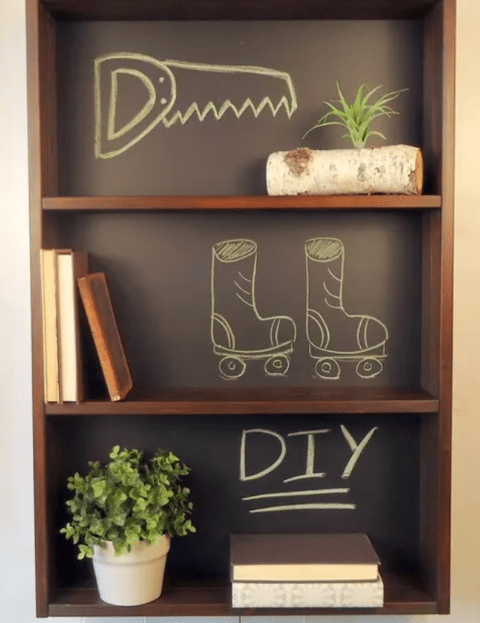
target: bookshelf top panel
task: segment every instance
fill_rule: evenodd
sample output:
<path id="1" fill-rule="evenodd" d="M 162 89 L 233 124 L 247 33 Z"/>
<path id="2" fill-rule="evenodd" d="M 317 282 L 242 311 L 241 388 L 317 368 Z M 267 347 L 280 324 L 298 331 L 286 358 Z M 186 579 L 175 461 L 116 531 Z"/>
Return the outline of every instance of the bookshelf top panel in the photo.
<path id="1" fill-rule="evenodd" d="M 59 19 L 103 20 L 243 20 L 280 19 L 284 20 L 307 19 L 414 19 L 424 17 L 439 0 L 283 0 L 279 1 L 269 0 L 187 0 L 182 2 L 167 0 L 160 2 L 156 0 L 104 0 L 100 3 L 96 0 L 43 0 L 43 4 Z"/>

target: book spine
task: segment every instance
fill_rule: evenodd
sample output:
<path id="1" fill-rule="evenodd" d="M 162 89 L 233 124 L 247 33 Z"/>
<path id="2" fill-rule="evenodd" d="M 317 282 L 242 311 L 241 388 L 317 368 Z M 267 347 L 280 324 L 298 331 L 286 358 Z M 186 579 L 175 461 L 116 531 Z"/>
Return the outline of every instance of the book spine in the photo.
<path id="1" fill-rule="evenodd" d="M 78 402 L 82 402 L 85 397 L 85 391 L 83 371 L 83 349 L 81 336 L 80 321 L 81 295 L 77 284 L 79 278 L 85 277 L 88 273 L 88 256 L 86 253 L 73 251 L 73 283 L 74 299 L 75 303 L 74 307 L 75 327 L 75 348 L 77 355 L 77 377 L 76 381 L 77 387 L 77 398 Z"/>
<path id="2" fill-rule="evenodd" d="M 55 252 L 52 248 L 47 250 L 41 249 L 42 286 L 43 347 L 44 375 L 44 396 L 45 402 L 58 402 L 61 400 L 60 385 L 59 350 L 57 316 L 57 284 Z"/>
<path id="3" fill-rule="evenodd" d="M 87 318 L 90 326 L 101 365 L 109 394 L 112 401 L 120 401 L 122 398 L 122 390 L 114 366 L 110 360 L 108 342 L 103 330 L 101 321 L 99 319 L 94 294 L 87 278 L 80 278 L 77 282 Z"/>
<path id="4" fill-rule="evenodd" d="M 384 588 L 380 575 L 376 581 L 350 582 L 346 583 L 342 582 L 275 583 L 269 582 L 232 582 L 232 608 L 238 608 L 252 607 L 257 608 L 303 608 L 317 607 L 334 608 L 382 608 L 384 603 Z"/>

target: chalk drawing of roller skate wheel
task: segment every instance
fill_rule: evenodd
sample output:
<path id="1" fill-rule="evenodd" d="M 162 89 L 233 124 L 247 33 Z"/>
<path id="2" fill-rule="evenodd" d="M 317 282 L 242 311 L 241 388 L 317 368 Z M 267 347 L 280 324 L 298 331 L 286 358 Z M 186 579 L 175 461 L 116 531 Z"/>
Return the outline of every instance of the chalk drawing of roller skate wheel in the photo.
<path id="1" fill-rule="evenodd" d="M 357 363 L 356 370 L 357 375 L 362 378 L 366 379 L 376 377 L 383 369 L 383 363 L 378 359 L 374 357 L 369 357 L 363 359 Z"/>
<path id="2" fill-rule="evenodd" d="M 231 356 L 227 356 L 222 359 L 219 363 L 219 367 L 220 373 L 223 378 L 227 380 L 235 380 L 241 377 L 244 373 L 246 369 L 246 363 L 241 359 L 237 357 Z"/>
<path id="3" fill-rule="evenodd" d="M 323 359 L 318 359 L 315 366 L 315 371 L 318 376 L 323 379 L 328 380 L 335 380 L 340 378 L 341 369 L 340 366 L 336 360 L 332 358 L 325 358 Z"/>
<path id="4" fill-rule="evenodd" d="M 257 246 L 254 241 L 246 239 L 235 239 L 220 242 L 214 245 L 212 251 L 211 294 L 211 336 L 214 353 L 222 357 L 219 367 L 221 377 L 230 380 L 238 379 L 244 374 L 248 362 L 256 360 L 264 361 L 264 372 L 268 377 L 283 376 L 287 373 L 290 363 L 289 355 L 293 352 L 293 344 L 296 338 L 296 325 L 289 316 L 277 316 L 263 317 L 259 314 L 255 297 L 256 279 Z"/>
<path id="5" fill-rule="evenodd" d="M 286 355 L 279 355 L 269 358 L 265 363 L 264 368 L 267 375 L 272 376 L 284 376 L 288 371 L 290 364 L 290 358 Z"/>

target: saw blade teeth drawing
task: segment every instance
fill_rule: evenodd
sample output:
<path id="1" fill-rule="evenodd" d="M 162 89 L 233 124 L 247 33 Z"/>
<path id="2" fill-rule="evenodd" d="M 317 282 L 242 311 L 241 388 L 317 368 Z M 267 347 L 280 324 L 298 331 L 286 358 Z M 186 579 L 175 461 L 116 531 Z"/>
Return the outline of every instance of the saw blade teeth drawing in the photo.
<path id="1" fill-rule="evenodd" d="M 94 60 L 95 132 L 95 156 L 99 159 L 113 158 L 125 152 L 148 135 L 157 125 L 162 124 L 166 129 L 192 121 L 202 122 L 208 119 L 219 121 L 225 117 L 239 119 L 248 113 L 256 120 L 261 114 L 270 114 L 274 117 L 283 112 L 289 120 L 297 108 L 297 100 L 293 83 L 289 74 L 278 70 L 256 66 L 206 64 L 172 60 L 161 61 L 143 54 L 122 52 L 103 55 Z M 146 101 L 130 119 L 119 122 L 120 81 L 127 76 L 136 80 L 139 96 L 145 91 Z"/>

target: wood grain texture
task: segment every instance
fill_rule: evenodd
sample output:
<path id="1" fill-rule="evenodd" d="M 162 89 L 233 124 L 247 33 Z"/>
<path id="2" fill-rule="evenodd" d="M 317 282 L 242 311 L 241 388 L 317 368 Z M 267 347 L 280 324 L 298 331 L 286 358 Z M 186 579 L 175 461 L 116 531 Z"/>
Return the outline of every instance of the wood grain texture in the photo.
<path id="1" fill-rule="evenodd" d="M 443 96 L 443 34 L 442 21 L 443 11 L 441 1 L 432 10 L 424 21 L 424 68 L 423 129 L 424 133 L 423 144 L 425 167 L 425 185 L 424 189 L 426 193 L 442 191 L 442 130 L 444 101 Z"/>
<path id="2" fill-rule="evenodd" d="M 165 586 L 162 596 L 156 601 L 128 609 L 129 616 L 259 616 L 277 616 L 299 614 L 299 609 L 269 609 L 258 608 L 232 610 L 230 606 L 230 588 L 227 582 L 209 584 L 200 582 L 187 586 Z M 413 613 L 432 614 L 437 613 L 437 604 L 420 585 L 417 579 L 400 577 L 394 574 L 382 574 L 385 587 L 385 604 L 383 608 L 373 609 L 351 609 L 301 608 L 301 614 L 309 615 L 354 614 L 409 614 Z M 50 616 L 126 616 L 125 608 L 106 604 L 99 599 L 98 592 L 92 589 L 66 589 L 61 591 L 49 609 Z"/>
<path id="3" fill-rule="evenodd" d="M 304 0 L 300 2 L 293 0 L 257 0 L 253 2 L 246 0 L 187 0 L 180 3 L 175 0 L 166 0 L 162 2 L 155 0 L 103 0 L 99 2 L 95 0 L 45 0 L 45 4 L 60 18 L 77 19 L 110 19 L 137 20 L 168 19 L 172 20 L 239 19 L 246 20 L 281 19 L 410 19 L 423 17 L 436 0 L 405 0 L 401 2 L 397 0 L 337 0 L 333 3 L 329 0 Z"/>
<path id="4" fill-rule="evenodd" d="M 260 209 L 271 210 L 294 209 L 305 210 L 338 209 L 425 209 L 441 207 L 441 195 L 406 196 L 402 195 L 337 195 L 335 196 L 297 196 L 293 197 L 245 196 L 102 196 L 80 197 L 45 197 L 42 203 L 44 211 L 92 211 L 125 210 L 129 211 L 144 210 L 256 210 Z"/>
<path id="5" fill-rule="evenodd" d="M 119 333 L 113 309 L 106 279 L 105 273 L 92 273 L 78 279 L 78 286 L 85 311 L 102 368 L 111 401 L 123 400 L 132 388 L 132 380 Z"/>
<path id="6" fill-rule="evenodd" d="M 36 558 L 36 613 L 38 617 L 47 617 L 52 583 L 48 527 L 49 523 L 49 514 L 46 496 L 47 481 L 46 466 L 46 442 L 43 391 L 42 332 L 41 275 L 39 260 L 43 234 L 41 216 L 41 202 L 46 176 L 43 155 L 45 146 L 42 141 L 44 137 L 42 91 L 39 80 L 44 73 L 45 59 L 48 55 L 47 49 L 52 46 L 48 15 L 38 4 L 36 0 L 27 0 L 26 9 L 28 75 L 29 168 L 30 172 L 30 212 L 31 278 L 32 332 L 33 412 L 34 467 L 35 554 Z"/>
<path id="7" fill-rule="evenodd" d="M 51 14 L 40 4 L 39 39 L 39 102 L 41 159 L 42 165 L 41 172 L 42 196 L 58 194 L 58 167 L 57 108 L 56 59 L 56 26 L 55 21 Z"/>
<path id="8" fill-rule="evenodd" d="M 441 570 L 438 582 L 439 612 L 447 614 L 450 610 L 450 574 L 451 520 L 451 458 L 452 428 L 452 371 L 453 349 L 453 253 L 454 219 L 454 157 L 455 153 L 454 140 L 455 113 L 454 109 L 455 95 L 455 49 L 456 27 L 456 0 L 444 0 L 443 31 L 444 50 L 443 61 L 443 107 L 442 142 L 443 146 L 442 157 L 442 195 L 444 202 L 442 213 L 442 270 L 440 368 L 440 420 L 439 472 L 437 476 L 439 480 L 439 505 L 442 510 L 439 523 L 439 542 L 438 565 Z"/>
<path id="9" fill-rule="evenodd" d="M 323 390 L 314 388 L 206 389 L 165 389 L 159 391 L 160 396 L 156 398 L 136 395 L 134 390 L 125 402 L 112 403 L 103 401 L 92 401 L 78 404 L 46 405 L 47 415 L 88 415 L 141 414 L 145 415 L 168 414 L 188 415 L 217 414 L 307 414 L 350 413 L 361 414 L 382 413 L 386 414 L 399 413 L 436 413 L 438 409 L 438 400 L 422 390 L 405 390 L 394 388 L 349 388 Z"/>
<path id="10" fill-rule="evenodd" d="M 433 165 L 430 174 L 434 188 L 442 188 L 442 212 L 426 217 L 424 235 L 424 265 L 423 308 L 425 357 L 422 367 L 422 380 L 425 387 L 440 398 L 439 421 L 425 423 L 422 438 L 422 469 L 421 484 L 422 496 L 421 545 L 426 564 L 427 582 L 430 590 L 437 595 L 440 613 L 448 613 L 450 608 L 450 565 L 452 386 L 453 262 L 454 144 L 453 136 L 455 83 L 454 78 L 455 56 L 455 0 L 445 0 L 433 9 L 425 22 L 425 126 L 426 150 Z"/>
<path id="11" fill-rule="evenodd" d="M 435 396 L 439 396 L 439 360 L 440 328 L 441 254 L 442 216 L 440 212 L 436 213 L 424 213 L 422 220 L 422 350 L 421 383 L 424 388 Z"/>

